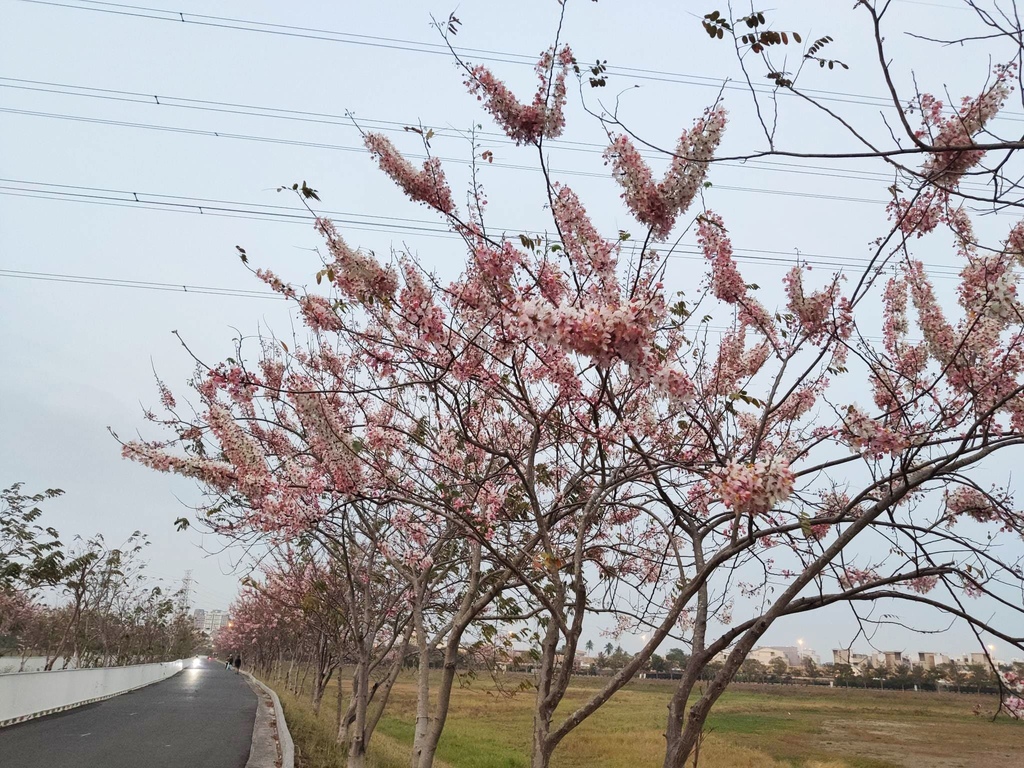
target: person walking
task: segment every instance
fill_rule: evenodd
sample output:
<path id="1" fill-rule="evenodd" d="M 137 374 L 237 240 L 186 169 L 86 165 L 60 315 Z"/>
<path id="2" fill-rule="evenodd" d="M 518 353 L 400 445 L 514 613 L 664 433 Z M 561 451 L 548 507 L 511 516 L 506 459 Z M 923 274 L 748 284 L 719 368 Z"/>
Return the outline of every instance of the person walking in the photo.
<path id="1" fill-rule="evenodd" d="M 234 666 L 236 674 L 238 674 L 241 666 L 241 658 L 239 653 L 234 659 Z"/>
<path id="2" fill-rule="evenodd" d="M 226 671 L 231 669 L 233 665 L 233 658 L 230 654 L 227 659 L 225 669 Z"/>

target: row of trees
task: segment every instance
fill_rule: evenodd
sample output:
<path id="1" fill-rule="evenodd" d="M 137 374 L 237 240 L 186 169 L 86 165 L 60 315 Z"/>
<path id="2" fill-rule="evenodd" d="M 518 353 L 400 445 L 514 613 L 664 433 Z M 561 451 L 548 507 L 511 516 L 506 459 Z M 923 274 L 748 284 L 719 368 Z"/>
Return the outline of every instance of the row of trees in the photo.
<path id="1" fill-rule="evenodd" d="M 287 341 L 266 330 L 222 362 L 198 362 L 190 403 L 160 383 L 162 440 L 124 442 L 123 455 L 148 467 L 196 479 L 208 495 L 198 519 L 226 536 L 271 543 L 278 562 L 236 605 L 233 645 L 263 666 L 306 659 L 322 683 L 343 659 L 352 671 L 349 706 L 338 719 L 352 768 L 365 766 L 367 745 L 405 658 L 417 658 L 417 711 L 412 766 L 432 766 L 463 648 L 479 643 L 497 649 L 526 640 L 537 649 L 531 766 L 546 768 L 561 741 L 646 667 L 664 641 L 684 643 L 689 657 L 667 708 L 665 767 L 681 768 L 699 743 L 708 713 L 766 631 L 786 617 L 830 606 L 915 603 L 952 616 L 975 632 L 1024 650 L 1024 639 L 1007 627 L 1024 616 L 1018 539 L 1024 523 L 1010 490 L 985 473 L 1024 444 L 1024 312 L 1016 294 L 1024 251 L 1024 222 L 985 240 L 972 214 L 979 181 L 991 181 L 990 207 L 1014 211 L 1021 205 L 1013 171 L 1021 141 L 999 137 L 997 116 L 1016 85 L 1021 29 L 986 16 L 985 54 L 1010 62 L 954 107 L 922 92 L 900 95 L 887 53 L 886 4 L 863 0 L 852 11 L 867 22 L 879 77 L 898 121 L 883 131 L 836 112 L 773 61 L 777 51 L 802 38 L 777 31 L 761 12 L 735 19 L 714 11 L 702 21 L 712 41 L 732 37 L 747 83 L 764 67 L 775 91 L 750 86 L 765 144 L 715 156 L 728 122 L 723 102 L 711 104 L 670 150 L 658 151 L 586 93 L 606 83 L 602 70 L 589 78 L 558 35 L 537 64 L 537 93 L 523 102 L 487 68 L 460 60 L 466 82 L 513 144 L 530 150 L 539 169 L 535 208 L 551 217 L 546 230 L 509 233 L 491 228 L 481 177 L 494 152 L 474 152 L 467 204 L 459 206 L 425 129 L 415 128 L 428 160 L 415 168 L 382 133 L 364 135 L 369 154 L 408 197 L 436 213 L 464 243 L 463 270 L 444 281 L 407 250 L 385 257 L 351 248 L 329 219 L 315 218 L 326 248 L 314 288 L 293 287 L 262 266 L 253 274 L 294 304 L 305 328 Z M 888 221 L 863 236 L 870 256 L 835 275 L 818 277 L 797 264 L 774 286 L 760 287 L 745 278 L 733 251 L 734 224 L 707 207 L 707 177 L 717 161 L 791 155 L 879 163 L 893 179 Z M 639 233 L 614 232 L 591 218 L 580 194 L 554 178 L 547 155 L 565 128 L 569 77 L 579 74 L 581 102 L 610 134 L 605 158 Z M 574 676 L 584 626 L 646 635 L 645 644 L 579 706 L 560 707 Z M 781 149 L 769 120 L 779 89 L 818 109 L 848 140 L 833 150 Z M 956 296 L 941 302 L 917 250 L 949 254 L 958 270 Z M 676 276 L 669 259 L 682 240 L 694 241 L 705 269 Z M 1001 678 L 1005 707 L 1019 713 L 1015 678 Z M 669 167 L 659 182 L 647 162 L 659 152 Z M 311 206 L 319 195 L 304 183 L 293 188 Z M 805 49 L 805 60 L 820 60 L 823 38 Z M 440 656 L 441 677 L 428 673 Z"/>
<path id="2" fill-rule="evenodd" d="M 45 669 L 125 665 L 176 659 L 190 655 L 201 644 L 189 617 L 180 609 L 180 601 L 147 578 L 142 554 L 147 542 L 138 531 L 119 547 L 109 547 L 99 535 L 64 545 L 54 527 L 42 525 L 40 503 L 62 493 L 55 489 L 27 496 L 17 483 L 0 492 L 0 654 L 42 657 Z"/>

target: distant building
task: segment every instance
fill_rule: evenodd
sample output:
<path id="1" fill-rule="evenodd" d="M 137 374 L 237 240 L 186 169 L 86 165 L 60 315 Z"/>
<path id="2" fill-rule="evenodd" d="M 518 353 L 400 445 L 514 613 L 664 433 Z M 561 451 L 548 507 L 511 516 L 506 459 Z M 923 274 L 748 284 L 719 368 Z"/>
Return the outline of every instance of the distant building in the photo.
<path id="1" fill-rule="evenodd" d="M 222 629 L 228 626 L 230 619 L 230 612 L 218 609 L 211 610 L 195 609 L 193 617 L 194 627 L 199 631 L 206 633 L 209 637 L 213 638 Z"/>
<path id="2" fill-rule="evenodd" d="M 771 663 L 774 658 L 783 658 L 790 667 L 796 667 L 802 664 L 800 650 L 794 646 L 781 646 L 777 647 L 756 647 L 749 653 L 748 658 L 754 659 L 767 666 Z"/>
<path id="3" fill-rule="evenodd" d="M 800 653 L 801 659 L 811 659 L 815 664 L 820 666 L 821 662 L 819 654 L 815 651 L 805 648 L 803 648 Z"/>
<path id="4" fill-rule="evenodd" d="M 913 666 L 919 666 L 927 670 L 935 669 L 950 662 L 950 657 L 944 654 L 931 652 L 918 652 L 916 660 L 911 661 Z"/>
<path id="5" fill-rule="evenodd" d="M 915 666 L 919 666 L 927 670 L 935 669 L 939 665 L 944 663 L 941 659 L 941 654 L 937 654 L 932 652 L 918 652 L 918 658 Z"/>
<path id="6" fill-rule="evenodd" d="M 859 671 L 866 667 L 869 663 L 874 663 L 871 655 L 851 652 L 849 649 L 833 649 L 833 663 L 836 665 L 848 665 L 855 671 Z"/>
<path id="7" fill-rule="evenodd" d="M 903 655 L 901 651 L 885 651 L 880 654 L 883 658 L 883 665 L 888 670 L 892 670 L 904 663 Z"/>

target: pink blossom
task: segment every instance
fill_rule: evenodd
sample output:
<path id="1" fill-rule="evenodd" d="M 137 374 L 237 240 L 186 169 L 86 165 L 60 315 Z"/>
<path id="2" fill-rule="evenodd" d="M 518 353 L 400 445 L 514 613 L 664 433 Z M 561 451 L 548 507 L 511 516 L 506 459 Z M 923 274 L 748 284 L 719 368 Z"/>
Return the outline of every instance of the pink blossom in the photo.
<path id="1" fill-rule="evenodd" d="M 756 328 L 767 337 L 774 340 L 777 335 L 770 316 L 763 306 L 755 299 L 749 295 L 749 289 L 738 269 L 733 256 L 732 244 L 721 217 L 710 211 L 700 217 L 698 224 L 698 242 L 705 256 L 711 264 L 711 291 L 716 298 L 728 304 L 737 305 L 741 321 Z"/>
<path id="2" fill-rule="evenodd" d="M 539 84 L 532 103 L 528 105 L 521 104 L 512 92 L 485 67 L 476 65 L 470 71 L 465 83 L 469 92 L 484 102 L 484 107 L 516 144 L 537 143 L 543 138 L 555 138 L 561 135 L 565 123 L 564 108 L 566 97 L 565 80 L 568 68 L 573 62 L 571 50 L 566 45 L 555 56 L 550 50 L 542 54 L 535 69 L 539 79 Z M 552 71 L 557 70 L 553 83 L 550 78 Z"/>
<path id="3" fill-rule="evenodd" d="M 327 331 L 334 332 L 340 331 L 343 326 L 341 320 L 328 300 L 320 296 L 312 295 L 307 295 L 299 298 L 299 305 L 308 326 L 315 332 Z"/>
<path id="4" fill-rule="evenodd" d="M 890 217 L 897 219 L 903 232 L 920 236 L 933 231 L 941 221 L 953 225 L 964 218 L 956 210 L 950 210 L 950 195 L 957 190 L 963 177 L 983 160 L 984 150 L 973 149 L 975 137 L 984 131 L 989 122 L 998 114 L 1011 92 L 1010 80 L 1016 65 L 1000 65 L 995 68 L 995 79 L 985 92 L 974 98 L 965 97 L 956 113 L 947 117 L 943 117 L 943 103 L 927 93 L 921 96 L 920 103 L 924 128 L 916 133 L 918 138 L 926 141 L 934 149 L 920 170 L 927 186 L 911 200 L 900 197 L 888 205 Z"/>
<path id="5" fill-rule="evenodd" d="M 429 158 L 424 162 L 422 170 L 418 171 L 400 154 L 387 137 L 382 134 L 370 132 L 364 135 L 364 143 L 383 171 L 413 200 L 427 205 L 448 216 L 455 212 L 455 206 L 450 189 L 446 181 L 439 158 Z"/>
<path id="6" fill-rule="evenodd" d="M 1024 720 L 1024 698 L 1010 695 L 1004 698 L 1003 702 L 1003 706 L 1008 715 L 1013 718 L 1019 720 Z"/>
<path id="7" fill-rule="evenodd" d="M 988 522 L 999 518 L 998 509 L 997 509 L 988 495 L 975 488 L 967 486 L 960 486 L 946 494 L 946 507 L 951 516 L 955 518 L 966 514 L 978 522 Z"/>
<path id="8" fill-rule="evenodd" d="M 846 590 L 869 585 L 879 579 L 877 572 L 872 569 L 860 569 L 852 567 L 846 567 L 838 577 L 838 580 L 841 587 Z"/>
<path id="9" fill-rule="evenodd" d="M 326 238 L 328 247 L 333 259 L 329 275 L 333 273 L 334 283 L 344 297 L 356 300 L 366 305 L 393 300 L 398 288 L 398 281 L 393 269 L 383 267 L 371 256 L 366 256 L 352 250 L 338 234 L 332 222 L 326 219 L 318 218 L 315 224 L 317 230 Z"/>
<path id="10" fill-rule="evenodd" d="M 912 590 L 919 593 L 924 594 L 929 592 L 938 585 L 938 576 L 920 576 L 905 582 L 906 586 Z"/>
<path id="11" fill-rule="evenodd" d="M 798 266 L 791 269 L 783 280 L 787 294 L 789 311 L 794 315 L 809 338 L 820 339 L 829 334 L 835 334 L 843 338 L 847 337 L 852 329 L 852 315 L 847 305 L 841 301 L 837 281 L 832 283 L 826 290 L 807 293 L 803 284 L 803 275 L 806 270 Z"/>
<path id="12" fill-rule="evenodd" d="M 851 405 L 847 409 L 844 419 L 844 436 L 851 448 L 862 450 L 868 454 L 877 456 L 898 453 L 906 449 L 910 443 L 907 438 L 895 432 L 877 420 L 872 418 L 855 406 Z"/>
<path id="13" fill-rule="evenodd" d="M 726 111 L 718 106 L 705 111 L 704 116 L 697 120 L 690 131 L 684 131 L 677 145 L 672 162 L 663 180 L 658 183 L 654 182 L 652 172 L 627 136 L 617 136 L 603 155 L 612 163 L 613 174 L 623 189 L 622 197 L 637 220 L 651 228 L 652 234 L 656 239 L 665 239 L 672 230 L 677 216 L 688 209 L 705 178 L 709 164 L 720 141 L 726 122 Z"/>
<path id="14" fill-rule="evenodd" d="M 442 309 L 437 305 L 417 267 L 408 261 L 404 261 L 402 266 L 406 285 L 399 295 L 399 302 L 404 320 L 415 328 L 425 342 L 436 343 L 443 341 L 445 315 Z"/>
<path id="15" fill-rule="evenodd" d="M 619 285 L 615 274 L 618 244 L 609 242 L 600 236 L 575 193 L 566 186 L 556 185 L 556 193 L 553 201 L 552 212 L 563 239 L 563 246 L 580 279 L 585 284 L 593 280 L 593 286 L 587 289 L 603 300 L 614 300 L 619 292 Z"/>
<path id="16" fill-rule="evenodd" d="M 768 512 L 779 502 L 784 501 L 791 495 L 795 480 L 795 476 L 786 461 L 777 457 L 771 461 L 759 461 L 748 464 L 741 464 L 731 460 L 717 476 L 717 491 L 725 505 L 738 513 L 749 514 L 762 514 Z"/>

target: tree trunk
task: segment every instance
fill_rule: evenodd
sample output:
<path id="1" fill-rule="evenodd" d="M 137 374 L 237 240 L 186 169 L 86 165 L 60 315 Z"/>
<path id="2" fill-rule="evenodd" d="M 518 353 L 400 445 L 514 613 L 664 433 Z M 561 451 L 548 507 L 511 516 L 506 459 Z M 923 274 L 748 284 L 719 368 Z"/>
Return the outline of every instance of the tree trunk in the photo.
<path id="1" fill-rule="evenodd" d="M 432 754 L 428 761 L 424 762 L 426 743 L 430 735 L 430 711 L 429 650 L 423 618 L 423 604 L 424 596 L 422 590 L 418 584 L 413 609 L 414 631 L 416 635 L 416 644 L 418 656 L 417 705 L 414 738 L 411 759 L 411 768 L 423 768 L 432 764 Z"/>
<path id="2" fill-rule="evenodd" d="M 367 658 L 360 658 L 357 663 L 356 682 L 353 692 L 355 708 L 355 714 L 348 754 L 348 768 L 365 768 L 366 762 L 366 734 L 369 688 L 369 666 Z M 360 656 L 365 656 L 362 648 Z"/>
<path id="3" fill-rule="evenodd" d="M 431 721 L 429 730 L 422 741 L 418 752 L 414 751 L 414 768 L 432 768 L 439 741 L 444 728 L 448 712 L 453 684 L 457 668 L 459 642 L 462 634 L 460 631 L 457 635 L 450 637 L 445 652 L 445 657 L 441 680 L 438 687 L 435 714 Z"/>
<path id="4" fill-rule="evenodd" d="M 548 768 L 554 745 L 550 742 L 551 720 L 557 700 L 553 700 L 552 691 L 555 674 L 555 661 L 559 634 L 556 622 L 552 620 L 548 625 L 541 646 L 540 668 L 538 673 L 536 706 L 534 716 L 533 741 L 531 752 L 531 768 Z"/>
<path id="5" fill-rule="evenodd" d="M 500 587 L 500 580 L 492 586 L 490 593 L 477 597 L 480 584 L 481 545 L 477 542 L 471 545 L 471 564 L 465 592 L 457 614 L 453 619 L 446 645 L 441 679 L 437 691 L 433 717 L 429 718 L 429 728 L 413 753 L 413 768 L 432 768 L 440 738 L 444 728 L 449 710 L 452 690 L 458 663 L 458 655 L 462 637 L 471 620 L 488 604 Z M 427 664 L 426 689 L 423 685 L 423 673 L 421 669 L 420 689 L 418 699 L 418 712 L 420 698 L 429 699 L 429 658 Z"/>
<path id="6" fill-rule="evenodd" d="M 669 713 L 666 728 L 666 750 L 663 768 L 682 768 L 693 747 L 686 744 L 683 737 L 687 713 L 687 702 L 706 662 L 705 655 L 709 599 L 706 585 L 702 585 L 697 592 L 697 606 L 690 660 L 669 705 Z M 695 548 L 698 563 L 704 563 L 699 549 Z"/>

